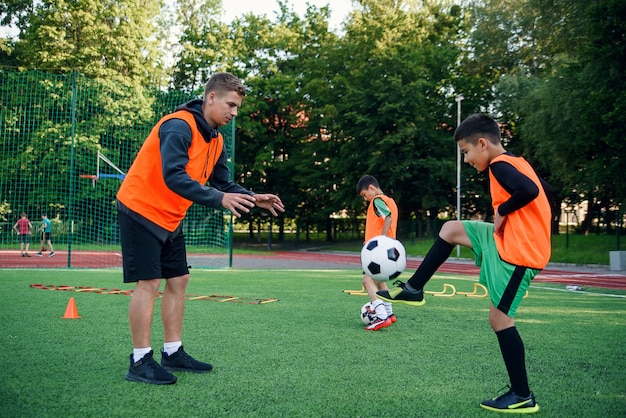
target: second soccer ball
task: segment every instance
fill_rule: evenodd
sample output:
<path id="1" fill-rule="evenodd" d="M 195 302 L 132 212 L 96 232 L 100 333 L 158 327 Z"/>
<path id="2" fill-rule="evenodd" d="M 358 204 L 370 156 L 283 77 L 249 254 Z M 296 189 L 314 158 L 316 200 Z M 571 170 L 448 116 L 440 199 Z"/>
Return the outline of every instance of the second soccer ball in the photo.
<path id="1" fill-rule="evenodd" d="M 371 307 L 371 302 L 367 302 L 369 303 L 364 304 L 362 308 L 361 309 L 361 318 L 364 324 L 366 325 L 370 325 L 377 318 L 375 310 Z"/>
<path id="2" fill-rule="evenodd" d="M 381 235 L 373 238 L 366 242 L 361 251 L 361 262 L 363 270 L 367 275 L 378 281 L 387 281 L 395 278 L 403 272 L 406 266 L 406 252 L 401 242 L 387 236 Z"/>

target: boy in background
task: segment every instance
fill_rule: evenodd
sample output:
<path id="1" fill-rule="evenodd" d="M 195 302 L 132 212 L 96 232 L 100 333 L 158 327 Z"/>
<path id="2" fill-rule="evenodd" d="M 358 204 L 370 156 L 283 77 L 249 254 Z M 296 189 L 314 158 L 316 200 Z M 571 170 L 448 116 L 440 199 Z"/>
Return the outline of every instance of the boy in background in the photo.
<path id="1" fill-rule="evenodd" d="M 540 179 L 527 161 L 506 151 L 501 142 L 499 124 L 485 115 L 475 114 L 464 120 L 455 131 L 454 137 L 464 157 L 464 161 L 479 171 L 488 172 L 494 217 L 494 224 L 478 221 L 449 221 L 444 224 L 438 237 L 414 275 L 405 283 L 394 289 L 377 293 L 380 299 L 419 307 L 425 303 L 423 292 L 424 286 L 443 262 L 449 257 L 456 243 L 473 250 L 480 271 L 479 282 L 488 288 L 491 303 L 489 314 L 490 324 L 497 337 L 502 355 L 510 380 L 510 390 L 498 397 L 481 402 L 479 406 L 490 411 L 513 413 L 533 413 L 540 410 L 529 387 L 526 369 L 524 344 L 514 323 L 515 313 L 532 280 L 547 264 L 550 258 L 551 208 L 548 197 L 552 190 L 549 185 Z"/>
<path id="2" fill-rule="evenodd" d="M 375 236 L 384 235 L 396 239 L 396 232 L 398 217 L 398 210 L 395 201 L 383 193 L 376 178 L 370 175 L 364 175 L 358 182 L 356 188 L 357 193 L 369 204 L 367 213 L 365 229 L 365 243 Z M 365 327 L 366 330 L 375 331 L 389 326 L 397 320 L 393 313 L 392 304 L 381 300 L 377 297 L 376 292 L 380 290 L 387 291 L 388 288 L 385 282 L 373 280 L 371 277 L 364 273 L 362 283 L 368 294 L 372 307 L 376 312 L 377 319 L 373 322 Z"/>
<path id="3" fill-rule="evenodd" d="M 46 213 L 42 213 L 42 224 L 38 231 L 42 233 L 41 239 L 40 250 L 36 254 L 36 256 L 40 257 L 42 256 L 42 252 L 46 250 L 45 244 L 47 244 L 50 252 L 48 257 L 53 257 L 55 254 L 51 241 L 51 222 L 48 217 Z"/>

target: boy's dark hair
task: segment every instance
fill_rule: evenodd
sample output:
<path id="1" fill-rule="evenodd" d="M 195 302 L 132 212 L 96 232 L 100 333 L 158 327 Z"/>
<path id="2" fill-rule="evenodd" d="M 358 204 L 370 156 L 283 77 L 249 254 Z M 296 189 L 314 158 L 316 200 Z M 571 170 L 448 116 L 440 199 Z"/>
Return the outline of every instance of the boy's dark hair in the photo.
<path id="1" fill-rule="evenodd" d="M 359 180 L 357 184 L 356 189 L 357 194 L 360 194 L 361 191 L 367 189 L 370 185 L 374 185 L 376 188 L 380 188 L 380 186 L 376 178 L 371 175 L 363 175 Z"/>
<path id="2" fill-rule="evenodd" d="M 455 131 L 454 138 L 456 142 L 463 140 L 473 145 L 477 144 L 479 138 L 484 138 L 494 144 L 500 143 L 501 137 L 500 127 L 496 121 L 488 116 L 481 114 L 474 114 L 463 120 L 459 126 Z"/>

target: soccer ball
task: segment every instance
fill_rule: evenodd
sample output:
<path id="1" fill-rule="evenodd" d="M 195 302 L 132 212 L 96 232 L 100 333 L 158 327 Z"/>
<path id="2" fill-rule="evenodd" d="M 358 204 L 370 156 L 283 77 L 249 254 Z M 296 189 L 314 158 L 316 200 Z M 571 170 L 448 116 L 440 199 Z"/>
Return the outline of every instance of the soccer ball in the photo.
<path id="1" fill-rule="evenodd" d="M 371 302 L 367 302 L 369 303 L 364 304 L 362 308 L 361 309 L 361 318 L 364 324 L 366 325 L 370 325 L 377 318 L 376 313 L 372 306 L 371 307 Z"/>
<path id="2" fill-rule="evenodd" d="M 378 281 L 387 281 L 395 278 L 403 272 L 406 266 L 406 254 L 405 249 L 400 241 L 391 238 L 387 236 L 381 235 L 373 238 L 366 242 L 361 251 L 361 262 L 363 270 L 367 275 Z"/>

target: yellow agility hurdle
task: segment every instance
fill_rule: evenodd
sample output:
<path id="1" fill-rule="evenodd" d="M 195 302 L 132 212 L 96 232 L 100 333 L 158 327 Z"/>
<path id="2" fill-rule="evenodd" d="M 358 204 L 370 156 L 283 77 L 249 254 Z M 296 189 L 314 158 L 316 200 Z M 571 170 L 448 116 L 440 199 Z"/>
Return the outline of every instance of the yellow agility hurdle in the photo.
<path id="1" fill-rule="evenodd" d="M 488 289 L 483 285 L 479 283 L 474 283 L 472 292 L 457 291 L 454 285 L 446 283 L 444 283 L 442 291 L 424 291 L 425 294 L 429 294 L 434 296 L 445 297 L 451 297 L 457 295 L 462 295 L 467 297 L 476 298 L 486 298 L 489 294 Z M 368 296 L 363 285 L 360 290 L 343 290 L 343 292 L 353 296 Z M 528 289 L 525 295 L 523 298 L 528 298 Z"/>
<path id="2" fill-rule="evenodd" d="M 464 295 L 467 297 L 483 298 L 487 296 L 488 296 L 488 292 L 487 288 L 483 285 L 479 283 L 474 283 L 473 290 L 472 292 L 462 292 L 458 291 L 457 293 L 460 295 Z M 481 291 L 479 294 L 479 290 Z"/>
<path id="3" fill-rule="evenodd" d="M 343 293 L 348 293 L 349 295 L 358 296 L 366 296 L 367 294 L 367 292 L 365 292 L 365 289 L 363 285 L 362 285 L 360 290 L 343 290 Z"/>
<path id="4" fill-rule="evenodd" d="M 439 292 L 433 291 L 424 291 L 424 293 L 433 295 L 434 296 L 446 297 L 450 297 L 454 296 L 457 292 L 455 286 L 447 283 L 444 283 L 443 288 L 443 290 Z M 447 293 L 449 289 L 450 293 Z"/>

